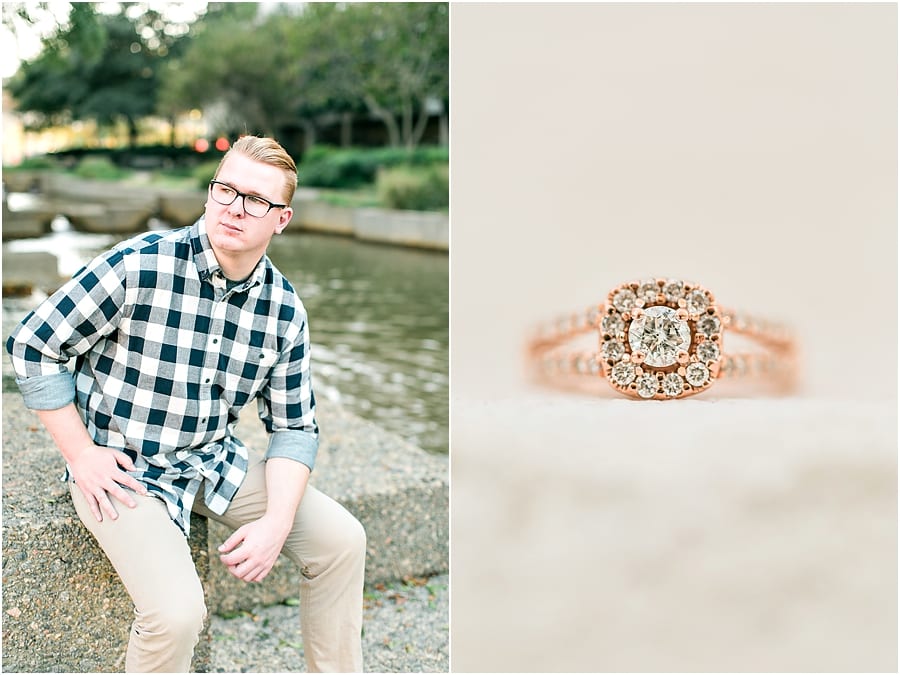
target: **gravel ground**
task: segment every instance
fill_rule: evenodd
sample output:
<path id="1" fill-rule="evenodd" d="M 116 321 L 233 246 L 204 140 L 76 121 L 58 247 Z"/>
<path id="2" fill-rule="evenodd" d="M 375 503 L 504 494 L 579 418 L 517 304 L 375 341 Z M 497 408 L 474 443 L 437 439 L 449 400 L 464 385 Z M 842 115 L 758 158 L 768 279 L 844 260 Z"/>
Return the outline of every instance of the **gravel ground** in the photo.
<path id="1" fill-rule="evenodd" d="M 366 588 L 364 599 L 363 654 L 365 672 L 449 672 L 449 576 L 443 575 Z M 213 616 L 210 630 L 213 637 L 211 667 L 212 672 L 306 672 L 297 606 L 277 605 L 259 608 L 233 616 Z"/>

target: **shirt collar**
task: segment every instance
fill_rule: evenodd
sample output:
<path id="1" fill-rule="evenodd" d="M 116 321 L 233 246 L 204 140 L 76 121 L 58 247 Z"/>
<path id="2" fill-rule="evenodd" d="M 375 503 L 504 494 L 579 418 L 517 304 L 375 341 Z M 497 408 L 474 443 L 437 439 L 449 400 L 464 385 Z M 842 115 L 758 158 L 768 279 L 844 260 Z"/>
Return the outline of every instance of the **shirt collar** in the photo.
<path id="1" fill-rule="evenodd" d="M 223 284 L 225 278 L 220 265 L 216 257 L 206 232 L 205 216 L 201 216 L 194 224 L 191 229 L 190 240 L 194 256 L 194 260 L 197 267 L 200 279 L 204 281 L 212 281 L 217 278 L 221 279 Z M 263 255 L 256 267 L 247 280 L 240 288 L 249 288 L 257 284 L 261 283 L 267 266 L 267 256 Z"/>

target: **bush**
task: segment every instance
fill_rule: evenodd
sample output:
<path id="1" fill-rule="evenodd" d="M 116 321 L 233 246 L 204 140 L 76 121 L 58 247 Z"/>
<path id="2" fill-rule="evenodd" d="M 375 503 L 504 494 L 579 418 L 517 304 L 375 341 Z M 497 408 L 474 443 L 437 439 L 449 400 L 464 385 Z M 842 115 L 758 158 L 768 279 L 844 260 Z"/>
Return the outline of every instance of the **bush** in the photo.
<path id="1" fill-rule="evenodd" d="M 213 179 L 220 160 L 211 160 L 198 165 L 192 170 L 191 174 L 198 188 L 206 190 L 210 181 Z"/>
<path id="2" fill-rule="evenodd" d="M 14 166 L 4 165 L 3 172 L 12 171 L 18 171 L 54 170 L 59 168 L 58 162 L 52 158 L 44 155 L 25 158 L 20 164 Z"/>
<path id="3" fill-rule="evenodd" d="M 447 209 L 449 205 L 449 172 L 446 166 L 435 165 L 428 167 L 401 167 L 379 171 L 377 179 L 377 189 L 380 200 L 386 208 L 405 210 L 435 211 Z"/>
<path id="4" fill-rule="evenodd" d="M 75 175 L 82 178 L 113 181 L 122 179 L 131 173 L 118 167 L 107 157 L 99 156 L 93 157 L 86 157 L 80 161 L 74 171 Z"/>
<path id="5" fill-rule="evenodd" d="M 379 170 L 402 166 L 426 167 L 437 164 L 446 165 L 449 160 L 449 150 L 444 147 L 421 147 L 411 151 L 404 148 L 336 148 L 325 146 L 316 146 L 304 155 L 299 167 L 299 182 L 301 186 L 347 189 L 357 188 L 363 185 L 375 183 Z"/>

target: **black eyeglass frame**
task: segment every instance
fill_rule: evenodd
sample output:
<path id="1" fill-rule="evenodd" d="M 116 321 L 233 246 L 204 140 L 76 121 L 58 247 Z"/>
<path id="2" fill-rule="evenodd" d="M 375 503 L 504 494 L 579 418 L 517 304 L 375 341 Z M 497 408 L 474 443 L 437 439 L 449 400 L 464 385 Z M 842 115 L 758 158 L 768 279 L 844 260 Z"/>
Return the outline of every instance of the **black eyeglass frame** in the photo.
<path id="1" fill-rule="evenodd" d="M 267 199 L 258 195 L 241 192 L 231 185 L 227 183 L 213 179 L 209 182 L 210 196 L 218 203 L 224 205 L 230 205 L 234 203 L 239 196 L 242 200 L 242 208 L 246 214 L 252 217 L 261 218 L 265 217 L 274 208 L 286 208 L 288 204 L 280 204 L 274 203 Z M 269 207 L 265 213 L 258 216 L 248 211 L 244 199 L 251 196 L 253 199 L 260 200 L 267 203 Z M 230 202 L 224 203 L 213 197 L 212 188 L 214 184 L 222 185 L 235 193 L 235 197 Z"/>

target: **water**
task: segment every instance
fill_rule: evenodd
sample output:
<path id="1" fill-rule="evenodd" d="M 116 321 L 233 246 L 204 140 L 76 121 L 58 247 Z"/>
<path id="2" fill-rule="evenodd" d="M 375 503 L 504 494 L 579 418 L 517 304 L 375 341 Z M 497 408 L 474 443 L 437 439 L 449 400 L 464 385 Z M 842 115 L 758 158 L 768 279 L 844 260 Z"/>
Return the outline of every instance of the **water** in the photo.
<path id="1" fill-rule="evenodd" d="M 369 244 L 342 237 L 305 233 L 276 235 L 268 251 L 272 260 L 294 285 L 308 310 L 312 343 L 313 383 L 317 396 L 336 401 L 360 416 L 372 421 L 430 452 L 448 453 L 449 287 L 447 254 Z M 82 234 L 71 230 L 63 219 L 56 220 L 53 233 L 37 239 L 16 240 L 5 244 L 8 251 L 49 251 L 60 256 L 60 274 L 69 275 L 118 240 L 115 236 Z M 22 304 L 6 302 L 5 307 L 9 313 L 24 312 Z"/>

